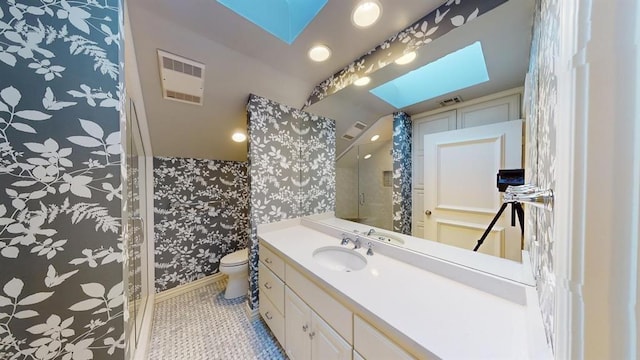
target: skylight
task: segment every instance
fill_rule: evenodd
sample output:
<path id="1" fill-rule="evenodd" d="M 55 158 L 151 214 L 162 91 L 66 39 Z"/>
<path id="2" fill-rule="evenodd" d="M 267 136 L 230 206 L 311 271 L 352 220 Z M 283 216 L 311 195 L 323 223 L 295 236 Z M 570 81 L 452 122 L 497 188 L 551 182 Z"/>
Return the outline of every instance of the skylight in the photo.
<path id="1" fill-rule="evenodd" d="M 237 0 L 216 0 L 221 4 L 288 44 L 292 44 L 295 40 L 326 4 L 328 0 L 261 0 L 257 1 Z"/>
<path id="2" fill-rule="evenodd" d="M 477 42 L 458 50 L 430 63 L 375 88 L 370 90 L 371 93 L 398 109 L 418 103 L 429 99 L 488 81 L 489 78 L 481 43 Z"/>

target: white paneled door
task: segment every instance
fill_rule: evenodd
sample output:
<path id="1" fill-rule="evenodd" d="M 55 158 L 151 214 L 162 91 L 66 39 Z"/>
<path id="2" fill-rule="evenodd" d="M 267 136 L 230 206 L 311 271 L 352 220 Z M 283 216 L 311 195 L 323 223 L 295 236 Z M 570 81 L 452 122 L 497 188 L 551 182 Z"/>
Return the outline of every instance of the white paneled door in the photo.
<path id="1" fill-rule="evenodd" d="M 424 135 L 424 238 L 472 250 L 502 204 L 501 195 L 496 186 L 496 175 L 500 169 L 513 169 L 522 167 L 522 120 L 515 120 L 470 128 Z M 521 260 L 521 232 L 516 220 L 516 227 L 511 226 L 511 211 L 509 207 L 486 239 L 479 252 L 519 261 Z"/>

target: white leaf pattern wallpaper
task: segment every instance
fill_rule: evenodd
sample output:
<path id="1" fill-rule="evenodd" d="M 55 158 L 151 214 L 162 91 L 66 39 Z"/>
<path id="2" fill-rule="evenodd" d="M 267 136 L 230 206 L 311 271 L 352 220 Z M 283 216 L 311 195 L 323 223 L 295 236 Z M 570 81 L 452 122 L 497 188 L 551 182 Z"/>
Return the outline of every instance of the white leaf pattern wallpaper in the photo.
<path id="1" fill-rule="evenodd" d="M 508 0 L 457 0 L 453 1 L 447 1 L 435 10 L 426 15 L 398 33 L 394 35 L 316 86 L 306 101 L 307 107 L 345 88 L 361 77 L 370 75 L 376 71 L 385 67 L 401 56 L 417 49 L 433 41 L 485 13 L 506 2 Z"/>
<path id="2" fill-rule="evenodd" d="M 250 308 L 258 309 L 258 249 L 257 228 L 259 224 L 269 223 L 291 218 L 327 212 L 335 210 L 335 121 L 304 112 L 255 95 L 251 95 L 247 107 L 248 112 L 250 213 L 250 252 L 249 256 L 250 274 Z"/>
<path id="3" fill-rule="evenodd" d="M 248 192 L 247 163 L 242 162 L 180 158 L 154 157 L 154 226 L 155 248 L 155 291 L 161 292 L 219 272 L 220 259 L 227 254 L 246 247 L 248 243 Z"/>
<path id="4" fill-rule="evenodd" d="M 393 115 L 393 141 L 392 150 L 393 172 L 393 192 L 392 196 L 393 208 L 393 231 L 399 232 L 404 234 L 411 235 L 412 203 L 412 150 L 411 146 L 412 142 L 412 122 L 410 116 L 403 112 L 395 112 Z"/>
<path id="5" fill-rule="evenodd" d="M 125 344 L 123 306 L 123 244 L 121 236 L 121 163 L 120 116 L 122 93 L 120 58 L 121 5 L 118 0 L 91 1 L 37 0 L 5 0 L 0 3 L 0 153 L 0 359 L 58 359 L 67 360 L 123 358 Z"/>
<path id="6" fill-rule="evenodd" d="M 556 141 L 555 137 L 557 120 L 555 116 L 557 80 L 554 74 L 556 67 L 555 62 L 559 54 L 559 6 L 556 0 L 537 0 L 530 61 L 528 82 L 525 86 L 529 98 L 524 100 L 527 111 L 527 166 L 531 172 L 530 181 L 542 188 L 554 188 L 555 178 Z M 554 343 L 555 283 L 553 252 L 554 242 L 553 233 L 554 225 L 552 212 L 533 207 L 527 207 L 525 232 L 526 243 L 530 254 L 539 297 L 542 316 L 548 343 L 553 347 Z"/>

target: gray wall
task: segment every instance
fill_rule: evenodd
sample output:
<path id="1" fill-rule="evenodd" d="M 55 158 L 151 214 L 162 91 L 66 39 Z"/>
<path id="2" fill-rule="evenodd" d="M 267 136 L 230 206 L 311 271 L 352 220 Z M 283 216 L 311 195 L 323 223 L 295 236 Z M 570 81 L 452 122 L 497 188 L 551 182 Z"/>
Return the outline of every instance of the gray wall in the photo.
<path id="1" fill-rule="evenodd" d="M 275 222 L 285 219 L 331 211 L 335 210 L 335 122 L 330 119 L 316 116 L 252 94 L 248 104 L 249 159 L 250 215 L 250 307 L 256 310 L 258 306 L 258 249 L 257 228 L 259 224 Z"/>
<path id="2" fill-rule="evenodd" d="M 154 225 L 155 247 L 155 286 L 156 292 L 164 291 L 218 272 L 221 258 L 227 254 L 246 247 L 248 242 L 248 194 L 247 163 L 243 162 L 157 157 L 154 160 Z M 211 200 L 223 200 L 224 203 L 217 202 L 208 204 Z"/>
<path id="3" fill-rule="evenodd" d="M 556 78 L 554 74 L 555 62 L 559 53 L 559 3 L 553 0 L 537 0 L 529 72 L 529 81 L 525 86 L 530 98 L 524 99 L 527 119 L 527 144 L 526 165 L 530 170 L 530 182 L 544 188 L 555 188 L 555 164 L 556 153 L 555 124 L 557 120 L 554 111 L 556 107 Z M 542 314 L 548 341 L 553 346 L 555 302 L 555 284 L 553 250 L 554 242 L 553 235 L 554 225 L 552 212 L 529 206 L 526 210 L 527 223 L 525 227 L 526 246 L 530 252 L 533 270 L 536 280 Z"/>
<path id="4" fill-rule="evenodd" d="M 121 173 L 120 100 L 122 95 L 119 40 L 119 1 L 73 2 L 20 0 L 0 2 L 0 192 L 0 359 L 84 358 L 107 359 L 124 357 L 123 282 L 123 243 L 121 239 Z"/>

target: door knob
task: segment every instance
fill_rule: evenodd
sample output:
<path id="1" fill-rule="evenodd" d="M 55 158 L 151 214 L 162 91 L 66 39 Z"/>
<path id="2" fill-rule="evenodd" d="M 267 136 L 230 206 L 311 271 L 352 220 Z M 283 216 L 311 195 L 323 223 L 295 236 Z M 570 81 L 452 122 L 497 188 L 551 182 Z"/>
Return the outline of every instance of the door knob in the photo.
<path id="1" fill-rule="evenodd" d="M 432 213 L 430 210 L 426 210 L 425 213 L 426 216 L 430 216 Z"/>

